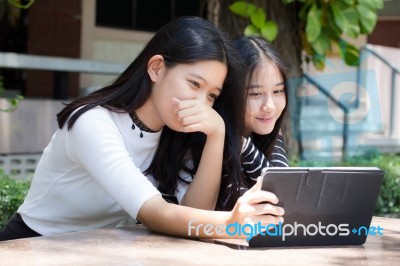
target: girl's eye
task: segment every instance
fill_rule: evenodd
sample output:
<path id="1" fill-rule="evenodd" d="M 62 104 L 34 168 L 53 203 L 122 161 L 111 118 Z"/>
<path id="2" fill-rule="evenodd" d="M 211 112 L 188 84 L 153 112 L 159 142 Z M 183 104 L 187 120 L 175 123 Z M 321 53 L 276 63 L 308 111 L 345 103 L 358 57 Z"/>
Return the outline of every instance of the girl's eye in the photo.
<path id="1" fill-rule="evenodd" d="M 198 82 L 194 81 L 189 81 L 197 88 L 201 87 L 200 86 L 200 84 Z"/>
<path id="2" fill-rule="evenodd" d="M 209 98 L 213 101 L 215 101 L 218 97 L 218 95 L 211 93 L 213 94 L 209 94 Z"/>
<path id="3" fill-rule="evenodd" d="M 274 94 L 281 94 L 285 92 L 284 89 L 280 89 L 282 90 L 276 90 L 275 89 Z"/>
<path id="4" fill-rule="evenodd" d="M 260 96 L 263 94 L 259 92 L 250 92 L 249 95 L 250 96 L 257 97 L 255 96 Z"/>

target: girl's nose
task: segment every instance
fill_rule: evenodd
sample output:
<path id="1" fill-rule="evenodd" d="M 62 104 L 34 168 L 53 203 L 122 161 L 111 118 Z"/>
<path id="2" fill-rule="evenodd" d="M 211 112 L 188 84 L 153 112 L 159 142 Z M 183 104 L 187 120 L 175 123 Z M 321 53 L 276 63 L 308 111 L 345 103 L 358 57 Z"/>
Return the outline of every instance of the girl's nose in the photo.
<path id="1" fill-rule="evenodd" d="M 273 101 L 272 97 L 267 97 L 263 102 L 261 107 L 262 111 L 267 112 L 269 112 L 275 109 L 274 101 Z"/>
<path id="2" fill-rule="evenodd" d="M 212 102 L 209 100 L 209 96 L 208 93 L 200 93 L 196 98 L 201 102 L 207 105 L 212 106 Z"/>

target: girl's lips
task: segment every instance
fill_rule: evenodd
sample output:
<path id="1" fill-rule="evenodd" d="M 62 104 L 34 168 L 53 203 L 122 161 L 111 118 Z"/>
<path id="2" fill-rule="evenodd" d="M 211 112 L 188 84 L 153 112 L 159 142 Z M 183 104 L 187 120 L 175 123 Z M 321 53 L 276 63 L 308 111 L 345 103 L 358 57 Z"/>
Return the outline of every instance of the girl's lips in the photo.
<path id="1" fill-rule="evenodd" d="M 257 119 L 263 122 L 269 122 L 273 121 L 273 117 L 268 118 L 264 117 L 257 117 Z"/>

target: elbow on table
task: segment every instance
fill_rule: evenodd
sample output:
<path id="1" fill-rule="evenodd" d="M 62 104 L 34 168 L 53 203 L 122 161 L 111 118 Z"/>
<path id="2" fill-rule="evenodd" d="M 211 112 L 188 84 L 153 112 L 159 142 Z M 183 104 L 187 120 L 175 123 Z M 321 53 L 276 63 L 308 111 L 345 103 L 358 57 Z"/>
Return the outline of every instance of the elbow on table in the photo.
<path id="1" fill-rule="evenodd" d="M 170 222 L 171 216 L 169 212 L 170 206 L 171 204 L 165 201 L 161 196 L 158 195 L 151 198 L 144 203 L 140 209 L 137 218 L 141 223 L 153 231 L 160 232 L 163 228 L 167 227 Z"/>
<path id="2" fill-rule="evenodd" d="M 150 230 L 156 232 L 171 235 L 179 236 L 183 237 L 187 237 L 187 222 L 189 219 L 190 208 L 166 202 L 161 196 L 155 196 L 144 203 L 142 207 L 140 208 L 138 216 L 138 220 Z"/>

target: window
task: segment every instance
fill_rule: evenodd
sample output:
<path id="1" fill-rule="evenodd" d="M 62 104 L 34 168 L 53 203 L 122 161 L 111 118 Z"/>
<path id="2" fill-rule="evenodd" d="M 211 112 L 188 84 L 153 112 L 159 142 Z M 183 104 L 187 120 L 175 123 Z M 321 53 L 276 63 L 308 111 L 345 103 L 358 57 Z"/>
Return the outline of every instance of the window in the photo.
<path id="1" fill-rule="evenodd" d="M 96 0 L 96 25 L 99 26 L 148 31 L 156 31 L 162 26 L 174 19 L 183 16 L 197 16 L 205 18 L 207 10 L 206 5 L 207 0 L 122 0 L 114 1 L 106 0 Z"/>

